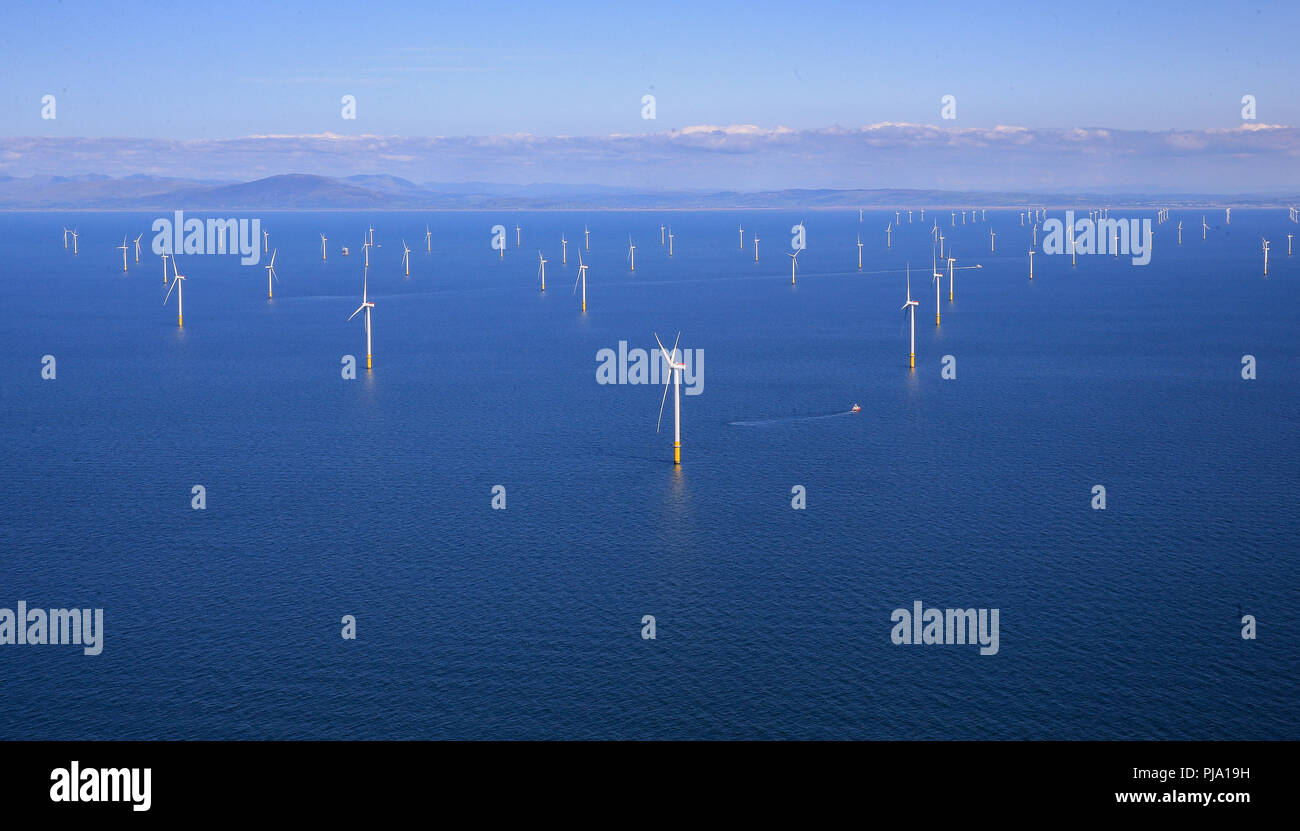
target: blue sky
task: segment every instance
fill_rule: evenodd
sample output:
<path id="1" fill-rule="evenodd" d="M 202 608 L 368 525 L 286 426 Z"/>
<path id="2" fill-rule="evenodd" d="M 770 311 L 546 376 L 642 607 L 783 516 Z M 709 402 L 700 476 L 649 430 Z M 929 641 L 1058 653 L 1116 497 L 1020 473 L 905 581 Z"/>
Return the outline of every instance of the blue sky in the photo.
<path id="1" fill-rule="evenodd" d="M 805 131 L 893 122 L 967 129 L 1006 125 L 1050 129 L 1099 127 L 1130 132 L 1240 128 L 1242 94 L 1256 95 L 1259 124 L 1300 125 L 1299 68 L 1300 3 L 986 3 L 648 2 L 628 3 L 316 3 L 290 9 L 275 3 L 153 4 L 36 3 L 24 1 L 3 6 L 0 137 L 129 137 L 164 140 L 219 140 L 262 135 L 495 136 L 525 133 L 549 137 L 661 133 L 697 125 L 744 125 Z M 957 99 L 957 119 L 940 120 L 940 98 L 949 93 Z M 40 98 L 57 95 L 57 119 L 40 119 Z M 340 118 L 342 95 L 357 96 L 357 120 Z M 655 94 L 657 119 L 641 119 L 641 96 Z"/>

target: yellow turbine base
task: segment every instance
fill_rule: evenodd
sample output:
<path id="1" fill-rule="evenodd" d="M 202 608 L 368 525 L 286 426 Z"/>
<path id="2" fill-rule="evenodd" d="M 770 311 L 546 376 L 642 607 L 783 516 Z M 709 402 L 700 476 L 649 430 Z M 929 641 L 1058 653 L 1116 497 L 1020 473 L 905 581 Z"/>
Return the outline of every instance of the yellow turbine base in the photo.
<path id="1" fill-rule="evenodd" d="M 936 326 L 940 325 L 940 316 L 937 312 L 936 317 Z"/>
<path id="2" fill-rule="evenodd" d="M 183 318 L 180 316 L 178 316 L 178 328 L 183 326 Z"/>
<path id="3" fill-rule="evenodd" d="M 674 442 L 674 464 L 679 465 L 681 464 L 680 442 Z"/>
<path id="4" fill-rule="evenodd" d="M 372 356 L 368 352 L 367 357 L 367 368 L 368 370 L 372 369 Z"/>
<path id="5" fill-rule="evenodd" d="M 915 364 L 915 357 L 914 353 L 910 353 L 909 358 L 909 364 L 910 368 L 914 368 Z"/>
<path id="6" fill-rule="evenodd" d="M 586 304 L 587 303 L 583 302 L 581 311 L 584 313 L 587 311 Z"/>

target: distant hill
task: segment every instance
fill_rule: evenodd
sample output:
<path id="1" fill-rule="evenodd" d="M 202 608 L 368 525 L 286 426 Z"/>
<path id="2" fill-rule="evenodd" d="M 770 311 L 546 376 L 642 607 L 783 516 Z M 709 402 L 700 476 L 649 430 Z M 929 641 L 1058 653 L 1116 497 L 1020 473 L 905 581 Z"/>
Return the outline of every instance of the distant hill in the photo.
<path id="1" fill-rule="evenodd" d="M 416 183 L 400 177 L 384 175 L 355 175 L 340 179 L 306 174 L 285 174 L 244 182 L 219 182 L 158 177 L 140 174 L 115 179 L 94 174 L 63 177 L 0 177 L 0 210 L 475 210 L 626 209 L 742 209 L 964 207 L 1069 206 L 1282 206 L 1300 203 L 1300 196 L 1264 196 L 1101 194 L 1079 191 L 1051 193 L 878 189 L 796 189 L 773 191 L 657 191 L 606 186 L 545 183 L 520 185 L 481 183 Z"/>

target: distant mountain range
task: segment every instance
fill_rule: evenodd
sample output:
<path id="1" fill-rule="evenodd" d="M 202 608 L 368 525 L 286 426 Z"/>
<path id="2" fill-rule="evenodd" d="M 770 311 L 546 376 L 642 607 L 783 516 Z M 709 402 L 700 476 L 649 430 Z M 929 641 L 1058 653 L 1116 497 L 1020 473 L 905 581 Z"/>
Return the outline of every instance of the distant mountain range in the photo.
<path id="1" fill-rule="evenodd" d="M 509 185 L 486 183 L 417 183 L 390 175 L 361 175 L 337 178 L 300 174 L 279 175 L 247 182 L 208 181 L 135 175 L 119 178 L 91 175 L 62 177 L 0 177 L 0 210 L 465 210 L 658 209 L 742 209 L 977 206 L 984 207 L 1107 205 L 1176 207 L 1213 205 L 1254 206 L 1300 205 L 1300 197 L 1205 194 L 1154 195 L 1134 194 L 1102 194 L 1083 191 L 1054 193 L 876 189 L 838 189 L 758 191 L 657 191 L 594 185 L 548 184 Z"/>

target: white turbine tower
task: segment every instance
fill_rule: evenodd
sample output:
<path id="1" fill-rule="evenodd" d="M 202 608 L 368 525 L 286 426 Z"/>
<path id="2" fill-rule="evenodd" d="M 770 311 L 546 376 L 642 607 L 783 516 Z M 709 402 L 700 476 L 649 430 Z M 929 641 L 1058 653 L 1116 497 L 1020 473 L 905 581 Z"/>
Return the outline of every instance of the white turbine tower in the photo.
<path id="1" fill-rule="evenodd" d="M 539 249 L 538 253 L 539 259 L 539 269 L 538 273 L 541 281 L 541 291 L 545 292 L 546 288 L 545 275 L 545 266 L 548 261 L 542 256 L 542 253 Z"/>
<path id="2" fill-rule="evenodd" d="M 1029 257 L 1029 279 L 1033 280 L 1033 257 L 1036 251 L 1032 248 L 1028 251 Z"/>
<path id="3" fill-rule="evenodd" d="M 78 253 L 77 245 L 78 241 L 78 232 L 75 228 L 71 231 L 73 239 L 73 247 L 74 255 Z"/>
<path id="4" fill-rule="evenodd" d="M 272 288 L 272 279 L 278 284 L 278 276 L 275 271 L 274 266 L 277 250 L 273 251 L 269 264 L 265 267 L 268 273 L 268 299 L 273 299 Z"/>
<path id="5" fill-rule="evenodd" d="M 910 310 L 911 333 L 909 359 L 909 367 L 914 369 L 915 365 L 915 313 L 916 309 L 919 305 L 919 301 L 912 299 L 910 295 L 910 261 L 907 266 L 907 299 L 902 309 L 906 315 Z"/>
<path id="6" fill-rule="evenodd" d="M 1270 247 L 1270 242 L 1266 238 L 1262 238 L 1264 261 L 1264 275 L 1267 276 L 1268 272 L 1268 262 Z"/>
<path id="7" fill-rule="evenodd" d="M 134 244 L 135 262 L 139 264 L 140 258 L 140 241 L 143 235 L 142 233 L 134 240 Z"/>
<path id="8" fill-rule="evenodd" d="M 685 364 L 677 360 L 677 344 L 680 339 L 680 331 L 671 353 L 666 349 L 655 332 L 655 337 L 661 351 L 664 360 L 669 368 L 669 377 L 665 379 L 664 391 L 656 431 L 658 433 L 662 423 L 662 416 L 667 394 L 669 381 L 672 382 L 674 393 L 674 465 L 680 465 L 680 388 L 681 374 L 685 368 Z"/>
<path id="9" fill-rule="evenodd" d="M 322 262 L 327 260 L 327 246 L 326 248 L 327 237 L 322 233 L 320 233 L 322 258 Z"/>
<path id="10" fill-rule="evenodd" d="M 403 260 L 405 276 L 409 276 L 409 255 L 411 251 L 406 245 L 403 238 L 402 240 L 403 254 Z"/>
<path id="11" fill-rule="evenodd" d="M 887 248 L 892 248 L 892 222 L 886 227 L 887 239 Z"/>
<path id="12" fill-rule="evenodd" d="M 578 276 L 575 281 L 574 294 L 576 292 L 580 281 L 582 289 L 582 298 L 581 311 L 585 314 L 587 305 L 586 300 L 586 276 L 588 268 L 582 260 L 581 254 L 579 254 L 580 266 Z"/>
<path id="13" fill-rule="evenodd" d="M 1202 227 L 1202 237 L 1204 241 L 1206 238 L 1206 233 L 1208 229 L 1208 226 L 1205 219 L 1205 217 L 1203 214 Z"/>
<path id="14" fill-rule="evenodd" d="M 127 270 L 127 253 L 128 249 L 126 237 L 124 236 L 122 245 L 118 246 L 119 249 L 122 250 L 123 256 L 123 271 L 126 272 Z"/>
<path id="15" fill-rule="evenodd" d="M 163 270 L 162 274 L 163 278 L 163 283 L 168 284 L 167 261 L 170 256 L 166 253 L 161 254 Z"/>
<path id="16" fill-rule="evenodd" d="M 186 278 L 180 274 L 177 264 L 179 260 L 173 255 L 172 259 L 173 263 L 174 275 L 172 284 L 164 300 L 165 307 L 172 291 L 176 290 L 178 298 L 178 328 L 183 328 L 183 287 L 181 285 Z"/>
<path id="17" fill-rule="evenodd" d="M 1180 220 L 1177 227 L 1178 237 L 1178 244 L 1181 245 L 1182 243 L 1182 231 L 1183 229 L 1182 225 L 1182 221 Z"/>
<path id="18" fill-rule="evenodd" d="M 264 243 L 264 253 L 269 253 L 269 232 L 264 230 L 263 229 Z"/>
<path id="19" fill-rule="evenodd" d="M 517 223 L 516 228 L 516 247 L 520 247 L 521 243 L 521 228 Z"/>
<path id="20" fill-rule="evenodd" d="M 562 264 L 567 265 L 567 240 L 562 233 Z"/>
<path id="21" fill-rule="evenodd" d="M 63 230 L 63 243 L 65 250 L 68 248 L 68 237 L 71 230 L 64 227 Z"/>
<path id="22" fill-rule="evenodd" d="M 630 265 L 630 269 L 633 273 L 635 270 L 635 253 L 636 247 L 633 243 L 632 239 L 629 235 L 629 241 L 628 258 Z"/>
<path id="23" fill-rule="evenodd" d="M 674 234 L 669 227 L 668 234 L 669 255 L 671 258 L 674 254 L 673 244 L 674 238 Z"/>
<path id="24" fill-rule="evenodd" d="M 739 226 L 739 250 L 743 251 L 744 247 L 744 233 L 743 224 Z"/>
<path id="25" fill-rule="evenodd" d="M 368 299 L 368 268 L 363 276 L 363 300 L 361 305 L 348 318 L 349 321 L 364 310 L 365 314 L 364 319 L 367 343 L 366 364 L 368 371 L 372 369 L 371 316 L 371 310 L 375 304 Z"/>
<path id="26" fill-rule="evenodd" d="M 792 261 L 792 285 L 796 285 L 797 256 L 803 249 L 797 249 L 793 254 L 786 252 L 787 256 L 791 257 Z"/>
<path id="27" fill-rule="evenodd" d="M 584 223 L 584 246 L 586 251 L 589 252 L 590 250 L 590 235 L 589 228 Z"/>
<path id="28" fill-rule="evenodd" d="M 754 238 L 754 261 L 757 263 L 759 260 L 759 246 L 760 238 L 756 235 Z"/>
<path id="29" fill-rule="evenodd" d="M 426 224 L 426 252 L 431 254 L 431 231 Z"/>
<path id="30" fill-rule="evenodd" d="M 994 253 L 995 247 L 995 241 L 996 233 L 990 228 L 990 253 Z"/>
<path id="31" fill-rule="evenodd" d="M 858 251 L 858 270 L 861 271 L 863 267 L 862 262 L 862 254 L 863 244 L 861 241 L 860 235 L 859 233 L 856 244 Z"/>
<path id="32" fill-rule="evenodd" d="M 940 296 L 942 277 L 942 273 L 937 271 L 937 265 L 934 261 L 932 250 L 932 283 L 934 284 L 936 292 L 936 326 L 940 326 Z"/>

